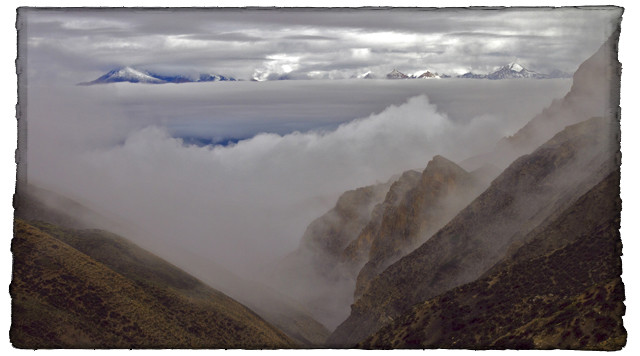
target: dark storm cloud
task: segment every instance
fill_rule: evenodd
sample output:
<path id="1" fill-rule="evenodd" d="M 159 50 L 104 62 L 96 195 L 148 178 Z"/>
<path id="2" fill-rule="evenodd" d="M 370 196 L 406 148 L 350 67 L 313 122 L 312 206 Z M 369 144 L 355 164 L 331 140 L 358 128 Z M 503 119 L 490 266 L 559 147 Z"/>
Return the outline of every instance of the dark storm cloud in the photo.
<path id="1" fill-rule="evenodd" d="M 58 10 L 30 9 L 23 11 L 29 51 L 39 56 L 37 69 L 29 73 L 32 80 L 60 75 L 62 81 L 71 77 L 80 81 L 93 79 L 107 69 L 118 66 L 187 67 L 241 77 L 248 79 L 257 73 L 262 76 L 299 73 L 305 70 L 325 71 L 318 76 L 346 77 L 371 70 L 383 75 L 394 68 L 410 73 L 426 69 L 453 74 L 468 71 L 485 72 L 516 59 L 536 70 L 560 69 L 571 72 L 613 32 L 619 10 L 612 8 L 589 10 L 571 8 L 478 10 L 474 9 L 431 9 L 381 8 L 359 9 L 300 9 L 232 8 L 228 9 L 78 9 Z"/>

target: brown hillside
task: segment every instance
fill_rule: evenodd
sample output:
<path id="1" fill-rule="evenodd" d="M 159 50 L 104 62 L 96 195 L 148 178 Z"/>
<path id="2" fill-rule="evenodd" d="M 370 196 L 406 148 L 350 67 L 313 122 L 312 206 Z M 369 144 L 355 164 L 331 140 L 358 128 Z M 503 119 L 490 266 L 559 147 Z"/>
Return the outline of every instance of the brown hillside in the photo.
<path id="1" fill-rule="evenodd" d="M 619 232 L 620 202 L 619 197 L 619 175 L 616 171 L 592 189 L 569 208 L 536 232 L 531 241 L 520 247 L 513 256 L 500 263 L 485 277 L 447 292 L 428 301 L 419 304 L 363 342 L 359 346 L 369 348 L 469 348 L 473 349 L 516 348 L 618 350 L 625 345 L 626 333 L 622 325 L 624 310 L 624 288 L 619 277 L 621 273 L 621 246 Z"/>
<path id="2" fill-rule="evenodd" d="M 178 270 L 164 261 L 119 236 L 99 230 L 88 230 L 100 226 L 119 226 L 113 222 L 71 199 L 33 185 L 29 184 L 19 189 L 14 198 L 15 216 L 32 224 L 104 264 L 118 273 L 133 279 L 170 285 L 177 289 L 193 288 L 201 283 L 193 276 Z M 189 262 L 189 267 L 199 266 L 196 270 L 209 272 L 196 277 L 215 289 L 220 291 L 246 306 L 283 332 L 301 346 L 321 345 L 330 333 L 326 328 L 316 321 L 301 307 L 282 294 L 258 283 L 244 280 L 213 261 L 181 251 L 173 250 L 174 257 L 182 252 L 181 260 Z"/>
<path id="3" fill-rule="evenodd" d="M 209 288 L 192 278 L 182 279 L 184 272 L 158 259 L 147 270 L 133 271 L 128 276 L 121 274 L 47 233 L 17 218 L 15 225 L 15 234 L 12 244 L 14 259 L 11 288 L 12 304 L 12 324 L 9 337 L 14 346 L 20 348 L 271 348 L 293 347 L 292 342 L 283 334 L 245 307 L 221 293 Z M 84 244 L 102 244 L 112 236 L 93 230 L 82 237 Z M 102 257 L 112 261 L 119 261 L 119 255 L 106 250 Z M 153 269 L 160 269 L 161 273 L 148 275 Z M 48 225 L 48 229 L 54 231 L 56 226 Z M 59 234 L 69 234 L 68 230 Z"/>

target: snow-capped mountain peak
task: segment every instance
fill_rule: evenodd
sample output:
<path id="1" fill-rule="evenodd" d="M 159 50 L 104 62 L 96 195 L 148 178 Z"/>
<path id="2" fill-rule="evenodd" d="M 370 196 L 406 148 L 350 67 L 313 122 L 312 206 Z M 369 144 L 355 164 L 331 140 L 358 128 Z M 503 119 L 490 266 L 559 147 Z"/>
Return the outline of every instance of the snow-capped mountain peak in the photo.
<path id="1" fill-rule="evenodd" d="M 524 70 L 525 68 L 521 66 L 521 65 L 514 61 L 515 62 L 510 63 L 509 65 L 509 69 L 513 71 L 520 72 Z"/>
<path id="2" fill-rule="evenodd" d="M 432 72 L 428 70 L 425 71 L 417 75 L 416 77 L 420 79 L 427 79 L 436 78 L 440 78 L 440 76 L 437 72 L 435 73 Z"/>
<path id="3" fill-rule="evenodd" d="M 360 74 L 356 75 L 356 78 L 361 79 L 371 79 L 375 76 L 374 75 L 371 71 L 367 71 L 367 72 Z"/>
<path id="4" fill-rule="evenodd" d="M 94 82 L 99 83 L 122 82 L 129 82 L 152 83 L 163 83 L 164 81 L 160 79 L 154 77 L 145 72 L 127 66 L 122 68 L 113 70 L 109 72 L 101 77 L 95 80 Z"/>
<path id="5" fill-rule="evenodd" d="M 504 79 L 527 78 L 536 78 L 540 76 L 540 74 L 527 69 L 521 65 L 514 61 L 509 64 L 502 67 L 496 71 L 487 75 L 488 79 Z"/>
<path id="6" fill-rule="evenodd" d="M 141 70 L 127 66 L 112 70 L 95 80 L 90 82 L 80 83 L 80 85 L 87 85 L 113 83 L 121 82 L 142 83 L 154 84 L 173 83 L 202 82 L 221 81 L 236 81 L 235 78 L 217 74 L 202 73 L 195 76 L 183 75 L 179 74 L 175 75 L 163 75 Z"/>
<path id="7" fill-rule="evenodd" d="M 396 69 L 392 69 L 394 70 L 386 75 L 387 79 L 406 79 L 410 77 Z"/>

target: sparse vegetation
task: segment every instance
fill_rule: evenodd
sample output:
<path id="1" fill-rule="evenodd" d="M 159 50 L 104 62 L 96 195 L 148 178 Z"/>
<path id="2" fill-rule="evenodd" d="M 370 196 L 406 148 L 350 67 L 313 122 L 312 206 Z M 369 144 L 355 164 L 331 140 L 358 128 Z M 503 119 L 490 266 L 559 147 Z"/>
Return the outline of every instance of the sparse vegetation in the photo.
<path id="1" fill-rule="evenodd" d="M 451 290 L 428 301 L 414 306 L 411 310 L 364 341 L 359 345 L 366 348 L 377 348 L 392 345 L 397 348 L 546 349 L 560 348 L 565 349 L 618 350 L 625 346 L 626 332 L 622 324 L 624 289 L 620 276 L 619 201 L 611 198 L 617 196 L 618 176 L 617 171 L 595 187 L 534 237 L 531 242 L 520 247 L 512 257 L 497 265 L 490 274 L 481 279 Z M 556 239 L 556 232 L 568 229 L 574 234 L 564 237 L 564 245 L 558 248 L 550 240 Z M 532 246 L 548 246 L 533 251 Z"/>
<path id="2" fill-rule="evenodd" d="M 13 298 L 12 313 L 11 342 L 19 348 L 284 348 L 295 346 L 289 338 L 245 307 L 225 295 L 210 288 L 173 266 L 116 236 L 102 231 L 76 231 L 38 222 L 42 230 L 17 218 L 15 225 L 15 235 L 12 245 L 14 257 L 14 272 L 10 290 Z"/>

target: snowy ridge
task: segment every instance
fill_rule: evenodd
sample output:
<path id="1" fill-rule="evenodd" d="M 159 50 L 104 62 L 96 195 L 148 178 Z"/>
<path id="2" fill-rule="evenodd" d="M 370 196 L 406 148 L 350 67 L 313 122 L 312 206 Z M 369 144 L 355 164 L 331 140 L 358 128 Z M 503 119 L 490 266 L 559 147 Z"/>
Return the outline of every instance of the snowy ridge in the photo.
<path id="1" fill-rule="evenodd" d="M 183 74 L 176 74 L 166 75 L 129 67 L 122 67 L 111 71 L 93 81 L 80 83 L 78 85 L 90 85 L 123 82 L 152 84 L 206 82 L 231 81 L 238 81 L 233 77 L 217 74 L 204 73 L 187 75 Z M 471 72 L 455 76 L 455 78 L 500 80 L 505 79 L 519 79 L 523 78 L 534 79 L 572 78 L 572 74 L 561 71 L 557 69 L 548 74 L 539 73 L 528 69 L 514 61 L 488 74 L 478 74 Z M 391 72 L 379 77 L 371 71 L 352 75 L 350 79 L 375 79 L 379 78 L 394 79 L 430 79 L 451 78 L 453 77 L 430 70 L 424 70 L 408 75 L 394 68 Z M 290 80 L 334 79 L 326 76 L 311 75 L 301 72 L 293 72 L 284 74 L 264 72 L 256 72 L 250 80 L 255 81 Z"/>
<path id="2" fill-rule="evenodd" d="M 131 68 L 133 67 L 122 67 L 124 68 L 115 69 L 110 71 L 104 75 L 92 81 L 88 82 L 79 83 L 79 85 L 87 85 L 102 84 L 122 82 L 153 84 L 200 82 L 225 81 L 236 81 L 236 78 L 215 74 L 203 73 L 195 78 L 192 78 L 186 75 L 165 75 L 153 73 L 147 71 Z"/>
<path id="3" fill-rule="evenodd" d="M 509 64 L 504 66 L 493 72 L 485 75 L 483 74 L 476 74 L 471 72 L 458 76 L 458 78 L 487 79 L 493 80 L 510 79 L 518 79 L 522 78 L 541 79 L 566 78 L 571 78 L 573 75 L 558 70 L 554 70 L 549 74 L 544 74 L 529 70 L 520 64 L 514 61 Z"/>
<path id="4" fill-rule="evenodd" d="M 409 76 L 401 72 L 396 69 L 393 69 L 393 71 L 387 74 L 386 77 L 388 79 L 406 79 L 410 78 Z"/>

